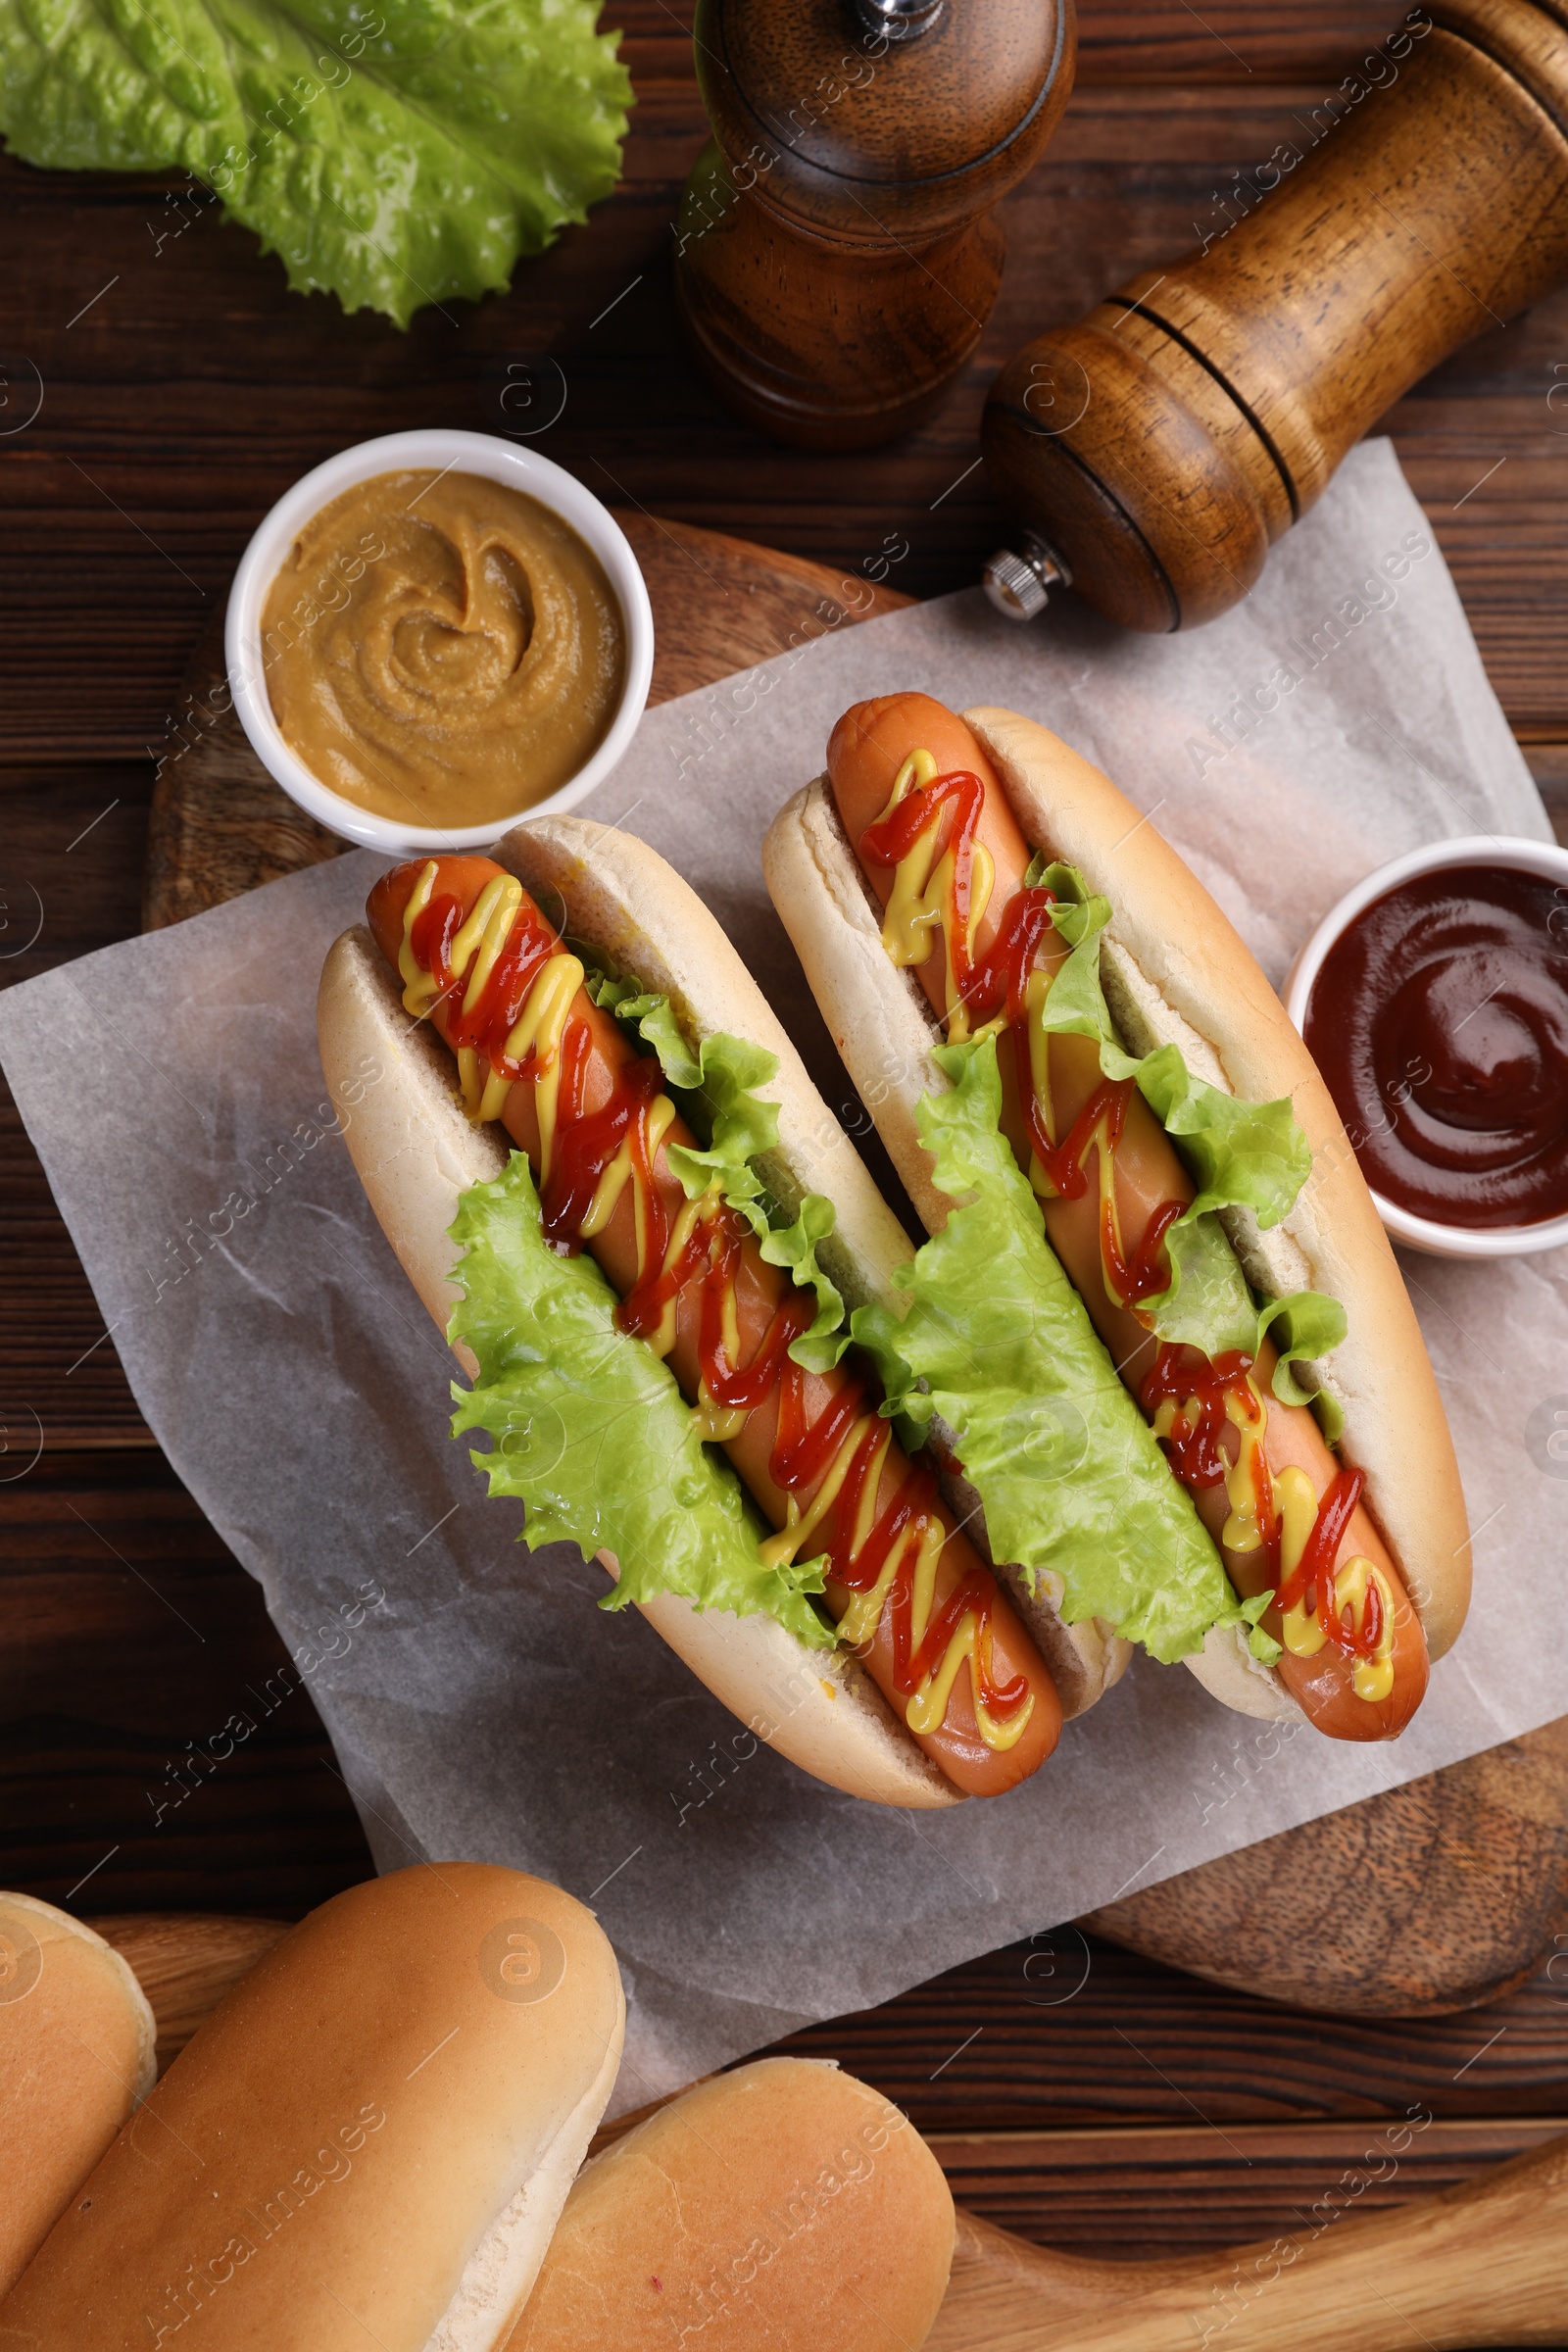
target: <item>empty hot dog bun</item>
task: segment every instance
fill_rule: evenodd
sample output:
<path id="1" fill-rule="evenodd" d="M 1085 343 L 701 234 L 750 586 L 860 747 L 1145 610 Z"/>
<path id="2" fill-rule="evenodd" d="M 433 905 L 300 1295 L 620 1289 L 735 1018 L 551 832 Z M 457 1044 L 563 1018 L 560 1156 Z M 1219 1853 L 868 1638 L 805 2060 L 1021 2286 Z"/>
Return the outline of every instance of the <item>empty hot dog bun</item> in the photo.
<path id="1" fill-rule="evenodd" d="M 923 2344 L 946 2291 L 956 2231 L 952 2198 L 939 2165 L 904 2114 L 867 2086 L 820 2062 L 767 2058 L 702 2084 L 669 2105 L 589 2163 L 573 2187 L 509 2352 L 652 2352 L 689 2338 L 712 2352 L 881 2352 Z"/>
<path id="2" fill-rule="evenodd" d="M 1312 1152 L 1312 1173 L 1284 1221 L 1264 1232 L 1247 1210 L 1225 1209 L 1221 1218 L 1255 1295 L 1264 1299 L 1316 1289 L 1346 1307 L 1349 1335 L 1313 1372 L 1345 1417 L 1341 1458 L 1366 1474 L 1365 1499 L 1410 1592 L 1434 1659 L 1450 1646 L 1466 1615 L 1470 1579 L 1467 1526 L 1456 1462 L 1434 1375 L 1399 1271 L 1337 1112 L 1308 1053 L 1249 949 L 1179 856 L 1103 774 L 1044 727 L 1004 710 L 975 709 L 962 715 L 997 772 L 1026 843 L 1075 866 L 1113 908 L 1101 948 L 1101 977 L 1110 1011 L 1130 1053 L 1177 1043 L 1193 1075 L 1233 1096 L 1264 1102 L 1288 1096 Z M 941 1230 L 949 1210 L 916 1129 L 916 1104 L 950 1084 L 932 1054 L 940 1035 L 913 969 L 896 967 L 882 944 L 882 918 L 824 776 L 794 798 L 776 818 L 763 850 L 768 884 L 851 1076 L 867 1102 L 904 1184 L 929 1231 Z M 1187 1662 L 1215 1696 L 1249 1714 L 1296 1714 L 1275 1674 L 1250 1655 L 1243 1633 L 1226 1628 Z"/>
<path id="3" fill-rule="evenodd" d="M 148 2002 L 126 1962 L 93 1931 L 44 1902 L 22 1894 L 0 1893 L 0 2296 L 9 2289 L 155 2080 L 155 2022 Z"/>
<path id="4" fill-rule="evenodd" d="M 0 2341 L 43 2352 L 141 2352 L 190 2336 L 214 2352 L 486 2352 L 504 2341 L 531 2287 L 554 2226 L 614 2081 L 625 2015 L 614 1954 L 590 1913 L 551 1885 L 496 1866 L 445 1864 L 408 1870 L 347 1890 L 294 1929 L 205 2023 L 74 2198 L 0 2310 Z"/>
<path id="5" fill-rule="evenodd" d="M 791 1215 L 808 1193 L 829 1198 L 836 1222 L 818 1256 L 851 1309 L 873 1300 L 897 1303 L 892 1277 L 913 1247 L 808 1076 L 798 1053 L 711 914 L 664 861 L 635 838 L 568 816 L 518 826 L 493 854 L 541 906 L 562 912 L 569 943 L 669 1001 L 688 1046 L 726 1032 L 774 1055 L 778 1075 L 757 1091 L 779 1107 L 779 1147 L 757 1160 L 769 1196 Z M 382 1073 L 346 1125 L 346 1141 L 374 1211 L 424 1303 L 444 1331 L 460 1293 L 452 1272 L 459 1253 L 449 1235 L 464 1189 L 499 1174 L 510 1147 L 498 1127 L 470 1125 L 459 1101 L 453 1057 L 427 1023 L 410 1019 L 397 978 L 366 930 L 345 933 L 326 958 L 318 1006 L 322 1068 L 337 1099 L 369 1058 Z M 961 1792 L 915 1745 L 861 1664 L 848 1649 L 808 1648 L 765 1612 L 740 1616 L 666 1593 L 637 1604 L 664 1641 L 754 1734 L 829 1785 L 868 1800 L 927 1808 L 958 1801 Z M 1092 1624 L 1067 1630 L 1050 1603 L 1008 1584 L 1008 1595 L 1049 1665 L 1066 1715 L 1081 1711 L 1122 1670 L 1127 1650 Z"/>

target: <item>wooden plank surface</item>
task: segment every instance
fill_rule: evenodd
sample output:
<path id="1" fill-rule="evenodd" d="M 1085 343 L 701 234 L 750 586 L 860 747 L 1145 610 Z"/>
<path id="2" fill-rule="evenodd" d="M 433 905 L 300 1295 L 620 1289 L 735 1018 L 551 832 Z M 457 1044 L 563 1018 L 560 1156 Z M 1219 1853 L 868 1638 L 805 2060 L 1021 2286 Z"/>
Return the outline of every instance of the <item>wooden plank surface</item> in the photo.
<path id="1" fill-rule="evenodd" d="M 684 21 L 660 0 L 617 10 L 640 97 L 622 188 L 497 301 L 416 320 L 409 335 L 291 295 L 249 237 L 159 182 L 39 173 L 0 161 L 8 387 L 44 380 L 39 417 L 0 443 L 6 556 L 0 577 L 0 976 L 15 977 L 136 929 L 154 753 L 174 743 L 185 665 L 250 529 L 290 478 L 343 442 L 414 422 L 494 425 L 483 369 L 506 355 L 555 352 L 568 375 L 567 408 L 540 445 L 618 504 L 752 537 L 921 595 L 963 582 L 998 534 L 973 438 L 986 381 L 1016 341 L 1195 242 L 1232 170 L 1255 164 L 1398 13 L 1394 5 L 1265 9 L 1255 0 L 1083 8 L 1080 83 L 1053 151 L 1007 205 L 1010 257 L 1001 302 L 966 377 L 928 427 L 894 449 L 841 462 L 771 450 L 717 412 L 680 351 L 668 299 L 669 225 L 683 176 L 703 137 Z M 0 1475 L 27 1449 L 35 1411 L 49 1439 L 43 1461 L 0 1488 L 6 1545 L 0 1592 L 0 1868 L 58 1896 L 96 1864 L 76 1911 L 163 1901 L 295 1913 L 369 1864 L 309 1705 L 154 1833 L 146 1790 L 190 1742 L 208 1738 L 224 1672 L 265 1679 L 282 1657 L 251 1585 L 225 1557 L 151 1446 L 16 1126 L 0 1129 Z M 1212 2091 L 1270 2100 L 1280 2074 L 1282 2015 L 1096 1944 L 1096 1969 L 1127 1970 L 1117 2031 L 1074 1999 L 1057 2011 L 1036 2008 L 1005 1982 L 1040 1953 L 1001 1954 L 867 2020 L 815 2032 L 945 2131 L 1058 2131 L 1107 2084 L 1098 2124 L 1131 2132 L 1191 2123 L 1191 2100 L 1235 2137 Z M 1568 347 L 1568 303 L 1561 296 L 1457 356 L 1393 413 L 1397 449 L 1458 581 L 1495 686 L 1556 810 L 1568 808 L 1568 435 L 1545 402 Z M 1555 1961 L 1529 1991 L 1473 2018 L 1372 2028 L 1321 2080 L 1322 2117 L 1360 2121 L 1363 2064 L 1389 2092 L 1431 2079 L 1433 2112 L 1526 2123 L 1568 2109 L 1568 1987 Z M 1257 2160 L 1225 2152 L 1200 2198 L 1135 2157 L 1076 2213 L 1073 2244 L 1106 2252 L 1234 2239 Z M 1042 2160 L 1009 2175 L 1012 2219 L 1047 2238 L 1071 2183 Z M 76 1595 L 113 1597 L 103 1636 L 73 1643 Z M 1294 2019 L 1290 2049 L 1340 2048 L 1329 2028 Z M 182 1658 L 171 1599 L 208 1636 Z M 1122 2076 L 1124 2034 L 1153 2062 Z M 1268 2108 L 1268 2130 L 1297 2131 L 1298 2115 Z"/>
<path id="2" fill-rule="evenodd" d="M 893 448 L 840 458 L 765 448 L 697 382 L 680 344 L 668 289 L 670 220 L 703 127 L 674 27 L 651 43 L 658 74 L 643 84 L 620 190 L 495 302 L 419 314 L 406 337 L 364 315 L 345 320 L 326 297 L 287 297 L 278 266 L 209 208 L 153 258 L 164 191 L 133 179 L 73 180 L 0 161 L 0 183 L 12 227 L 11 342 L 42 371 L 44 410 L 9 446 L 12 560 L 0 584 L 0 629 L 23 624 L 28 657 L 0 678 L 0 733 L 18 761 L 138 757 L 170 740 L 190 649 L 255 520 L 302 470 L 346 442 L 414 422 L 496 427 L 492 368 L 512 355 L 550 351 L 566 377 L 564 413 L 536 443 L 609 499 L 858 569 L 893 540 L 908 542 L 890 584 L 922 595 L 971 579 L 999 534 L 975 445 L 980 407 L 992 374 L 1019 341 L 1198 242 L 1231 174 L 1296 136 L 1323 82 L 1269 80 L 1265 67 L 1176 86 L 1163 34 L 1152 85 L 1109 43 L 1086 43 L 1087 71 L 1048 156 L 1004 207 L 1011 252 L 1000 301 L 963 378 L 929 424 Z M 1392 412 L 1394 440 L 1456 578 L 1504 707 L 1517 725 L 1565 736 L 1561 652 L 1568 606 L 1568 420 L 1546 406 L 1568 344 L 1568 291 L 1460 352 Z M 662 18 L 658 0 L 641 0 L 628 19 Z"/>

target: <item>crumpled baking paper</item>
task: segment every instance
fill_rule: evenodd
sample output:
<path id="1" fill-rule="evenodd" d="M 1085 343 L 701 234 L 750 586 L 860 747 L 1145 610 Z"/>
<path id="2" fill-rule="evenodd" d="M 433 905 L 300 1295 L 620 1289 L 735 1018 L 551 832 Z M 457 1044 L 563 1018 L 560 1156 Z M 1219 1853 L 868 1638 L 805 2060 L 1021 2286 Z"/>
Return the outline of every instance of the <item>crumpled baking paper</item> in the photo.
<path id="1" fill-rule="evenodd" d="M 620 2110 L 814 2020 L 877 2002 L 935 1972 L 1568 1713 L 1568 1646 L 1529 1635 L 1556 1623 L 1568 1552 L 1568 1251 L 1490 1265 L 1404 1260 L 1458 1445 L 1474 1532 L 1476 1607 L 1410 1732 L 1392 1747 L 1348 1748 L 1221 1711 L 1186 1673 L 1142 1661 L 1021 1790 L 936 1816 L 875 1809 L 819 1787 L 741 1729 L 634 1614 L 601 1613 L 602 1573 L 567 1547 L 520 1548 L 518 1506 L 491 1500 L 447 1426 L 451 1361 L 368 1213 L 318 1072 L 313 1007 L 324 949 L 358 915 L 378 862 L 357 852 L 177 926 L 84 957 L 0 999 L 0 1053 L 141 1407 L 183 1481 L 255 1577 L 333 1739 L 379 1865 L 473 1856 L 543 1874 L 594 1905 L 618 1949 L 630 2006 Z M 1107 769 L 1183 852 L 1277 981 L 1323 911 L 1369 868 L 1426 839 L 1480 832 L 1549 837 L 1542 805 L 1488 683 L 1441 554 L 1386 442 L 1359 448 L 1238 611 L 1191 636 L 1132 637 L 1064 600 L 1028 630 L 1001 621 L 972 590 L 851 629 L 830 601 L 798 642 L 764 666 L 654 711 L 590 811 L 641 833 L 697 885 L 801 1041 L 831 1105 L 853 1127 L 858 1118 L 762 885 L 758 845 L 776 807 L 821 766 L 827 729 L 850 701 L 908 686 L 1037 714 Z M 254 1718 L 260 1697 L 235 1683 L 234 1714 Z"/>

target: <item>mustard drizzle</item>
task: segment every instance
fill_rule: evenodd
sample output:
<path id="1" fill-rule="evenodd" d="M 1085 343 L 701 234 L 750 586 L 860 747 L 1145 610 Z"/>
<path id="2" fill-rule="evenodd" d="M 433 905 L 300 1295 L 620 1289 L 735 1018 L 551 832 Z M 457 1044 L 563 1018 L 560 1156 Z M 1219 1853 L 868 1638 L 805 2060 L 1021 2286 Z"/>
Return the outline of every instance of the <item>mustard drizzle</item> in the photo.
<path id="1" fill-rule="evenodd" d="M 1394 1685 L 1395 1598 L 1387 1574 L 1366 1556 L 1358 1553 L 1344 1563 L 1334 1575 L 1333 1612 L 1342 1618 L 1348 1610 L 1358 1638 L 1365 1623 L 1370 1587 L 1376 1584 L 1382 1614 L 1378 1647 L 1370 1657 L 1356 1653 L 1351 1682 L 1356 1694 L 1372 1704 L 1388 1699 Z M 1281 1583 L 1288 1583 L 1298 1567 L 1317 1516 L 1318 1501 L 1306 1473 L 1293 1464 L 1280 1471 L 1274 1485 L 1282 1518 Z M 1301 1600 L 1283 1613 L 1282 1638 L 1291 1654 L 1305 1658 L 1319 1654 L 1328 1638 L 1315 1610 L 1308 1610 L 1304 1593 Z"/>
<path id="2" fill-rule="evenodd" d="M 945 967 L 945 1013 L 950 1043 L 964 1042 L 970 1035 L 969 1011 L 959 993 L 945 910 L 954 886 L 956 849 L 951 844 L 932 870 L 942 812 L 940 806 L 906 857 L 896 865 L 894 887 L 883 920 L 882 942 L 893 962 L 901 968 L 916 966 L 927 960 L 937 929 L 942 937 Z M 972 844 L 970 905 L 966 936 L 970 956 L 994 884 L 994 861 L 981 843 Z M 899 769 L 889 800 L 876 821 L 882 822 L 911 791 L 925 791 L 937 778 L 937 768 L 931 753 L 921 750 L 911 754 Z"/>
<path id="3" fill-rule="evenodd" d="M 883 918 L 882 943 L 893 963 L 905 969 L 926 961 L 937 925 L 944 941 L 947 1039 L 958 1043 L 970 1036 L 968 1009 L 958 997 L 947 914 L 954 871 L 951 848 L 931 872 L 941 809 L 894 868 L 894 885 Z M 1246 1376 L 1246 1400 L 1227 1390 L 1225 1414 L 1239 1433 L 1238 1454 L 1225 1479 L 1230 1509 L 1219 1540 L 1224 1547 L 1242 1554 L 1259 1549 L 1265 1537 L 1257 1522 L 1258 1484 L 1254 1466 L 1266 1435 L 1267 1403 L 1254 1378 Z M 1375 1704 L 1388 1697 L 1394 1685 L 1394 1597 L 1387 1574 L 1365 1555 L 1356 1554 L 1335 1573 L 1335 1611 L 1349 1611 L 1357 1635 L 1364 1624 L 1369 1587 L 1375 1582 L 1382 1607 L 1382 1633 L 1375 1657 L 1355 1657 L 1351 1684 L 1358 1696 Z M 1282 1584 L 1294 1573 L 1315 1523 L 1319 1501 L 1305 1474 L 1293 1465 L 1272 1482 L 1283 1518 Z M 1037 966 L 1024 983 L 1030 1078 L 1046 1132 L 1056 1143 L 1044 1010 L 1053 975 Z M 1118 1252 L 1125 1261 L 1112 1153 L 1102 1120 L 1084 1147 L 1097 1149 L 1101 1233 L 1109 1216 Z M 880 825 L 912 791 L 928 789 L 939 773 L 933 756 L 923 749 L 912 752 L 898 770 L 889 799 L 874 821 Z M 995 863 L 979 841 L 974 844 L 967 947 L 972 964 L 976 932 L 994 889 Z M 1301 1605 L 1284 1613 L 1284 1642 L 1294 1655 L 1314 1656 L 1328 1639 L 1319 1623 Z M 1043 1199 L 1055 1197 L 1055 1188 L 1032 1150 L 1028 1174 L 1032 1189 Z M 1156 1439 L 1170 1436 L 1179 1408 L 1167 1398 L 1158 1406 L 1152 1426 Z M 1102 1274 L 1107 1296 L 1123 1306 L 1111 1280 L 1102 1242 Z M 1006 1025 L 1004 1012 L 976 1034 L 998 1033 Z M 1190 1420 L 1200 1410 L 1195 1399 L 1183 1409 Z M 1306 1493 L 1304 1506 L 1295 1482 Z"/>
<path id="4" fill-rule="evenodd" d="M 549 957 L 534 976 L 504 1050 L 510 1062 L 534 1054 L 531 1076 L 541 1141 L 541 1185 L 548 1180 L 555 1137 L 563 1031 L 585 971 L 579 958 L 562 950 Z M 893 1433 L 870 1413 L 853 1423 L 805 1511 L 792 1492 L 786 1498 L 786 1527 L 760 1544 L 760 1557 L 771 1568 L 791 1563 L 832 1508 L 861 1440 L 876 1430 L 877 1450 L 862 1486 L 848 1556 L 851 1567 L 872 1533 L 878 1490 Z M 858 1648 L 873 1637 L 908 1543 L 919 1543 L 911 1614 L 913 1648 L 918 1649 L 933 1610 L 935 1570 L 948 1535 L 939 1519 L 915 1520 L 893 1545 L 875 1588 L 854 1595 L 839 1628 L 841 1640 Z M 451 944 L 452 983 L 466 982 L 462 1011 L 471 1013 L 480 1002 L 522 904 L 522 885 L 504 873 L 489 880 Z M 629 1135 L 601 1174 L 579 1231 L 585 1241 L 608 1228 L 629 1180 L 633 1187 L 638 1285 L 647 1271 L 650 1217 L 646 1184 Z M 971 1610 L 963 1618 L 938 1666 L 906 1702 L 906 1719 L 911 1732 L 930 1734 L 942 1727 L 958 1668 L 974 1654 L 978 1621 Z M 414 922 L 429 904 L 440 869 L 433 858 L 424 864 L 405 906 L 398 961 L 405 1009 L 416 1020 L 427 1016 L 441 992 L 434 976 L 417 963 L 413 947 Z M 515 1081 L 484 1064 L 477 1048 L 457 1050 L 465 1113 L 474 1125 L 499 1120 Z M 684 1201 L 671 1230 L 661 1270 L 667 1272 L 679 1262 L 700 1221 L 715 1221 L 724 1203 L 716 1181 L 705 1194 Z M 726 1444 L 739 1437 L 751 1412 L 715 1405 L 702 1381 L 696 1412 L 703 1441 Z M 971 1676 L 973 1704 L 982 1739 L 991 1749 L 1004 1752 L 1016 1743 L 1034 1711 L 1033 1694 L 1006 1722 L 997 1723 L 984 1711 Z M 646 1163 L 651 1175 L 663 1137 L 676 1116 L 674 1102 L 662 1092 L 648 1107 Z M 739 1361 L 740 1344 L 734 1279 L 729 1280 L 721 1301 L 723 1351 L 731 1364 Z M 662 1358 L 676 1337 L 676 1300 L 671 1297 L 647 1344 Z"/>

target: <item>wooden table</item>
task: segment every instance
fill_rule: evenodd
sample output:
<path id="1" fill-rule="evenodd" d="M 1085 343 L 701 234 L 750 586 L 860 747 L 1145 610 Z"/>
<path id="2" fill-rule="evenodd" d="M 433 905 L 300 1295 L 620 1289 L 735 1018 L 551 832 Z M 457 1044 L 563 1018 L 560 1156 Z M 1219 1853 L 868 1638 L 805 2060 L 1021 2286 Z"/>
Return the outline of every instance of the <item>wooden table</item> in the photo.
<path id="1" fill-rule="evenodd" d="M 1199 240 L 1233 173 L 1263 159 L 1394 20 L 1394 6 L 1339 0 L 1286 12 L 1245 0 L 1084 6 L 1079 85 L 1053 150 L 1006 206 L 1011 254 L 1001 302 L 966 378 L 927 429 L 892 450 L 838 460 L 775 451 L 724 417 L 698 383 L 676 337 L 668 284 L 671 215 L 703 134 L 683 16 L 662 0 L 616 8 L 639 96 L 621 189 L 498 300 L 420 315 L 409 334 L 291 294 L 247 234 L 164 183 L 42 174 L 3 162 L 6 422 L 42 409 L 0 442 L 7 552 L 0 567 L 0 977 L 17 979 L 136 930 L 153 760 L 177 738 L 182 670 L 256 519 L 298 473 L 343 443 L 419 422 L 495 426 L 494 388 L 509 357 L 553 352 L 566 374 L 566 409 L 539 445 L 614 504 L 746 535 L 925 594 L 963 582 L 999 536 L 974 440 L 986 381 L 1017 341 Z M 1330 2191 L 1364 2208 L 1426 2192 L 1568 2126 L 1568 1944 L 1528 1987 L 1485 2012 L 1380 2026 L 1289 2013 L 1202 1985 L 1069 1931 L 976 1962 L 873 2012 L 797 2037 L 886 2087 L 932 2136 L 964 2201 L 1027 2233 L 1089 2253 L 1164 2253 L 1270 2233 Z M 0 1879 L 89 1914 L 159 1908 L 295 1915 L 370 1868 L 366 1845 L 307 1696 L 288 1701 L 192 1804 L 155 1830 L 148 1790 L 282 1655 L 259 1596 L 177 1483 L 140 1419 L 31 1152 L 8 1105 L 0 1131 Z M 1568 833 L 1568 296 L 1460 353 L 1393 413 L 1389 425 L 1463 596 L 1489 670 L 1555 815 Z M 1409 2114 L 1420 2128 L 1390 2173 L 1380 2133 Z"/>

